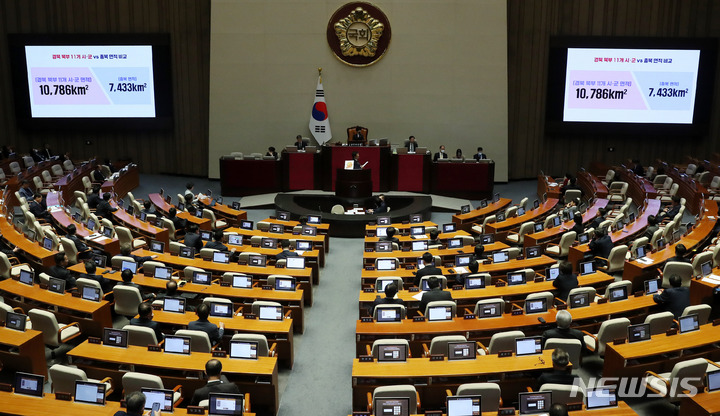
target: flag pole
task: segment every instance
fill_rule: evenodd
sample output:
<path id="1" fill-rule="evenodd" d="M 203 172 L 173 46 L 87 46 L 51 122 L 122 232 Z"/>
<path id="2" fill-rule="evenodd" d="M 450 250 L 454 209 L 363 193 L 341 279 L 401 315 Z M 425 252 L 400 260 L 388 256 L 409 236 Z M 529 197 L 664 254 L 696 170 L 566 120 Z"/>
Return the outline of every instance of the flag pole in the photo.
<path id="1" fill-rule="evenodd" d="M 322 83 L 322 68 L 320 67 L 318 67 L 319 79 L 320 83 Z"/>

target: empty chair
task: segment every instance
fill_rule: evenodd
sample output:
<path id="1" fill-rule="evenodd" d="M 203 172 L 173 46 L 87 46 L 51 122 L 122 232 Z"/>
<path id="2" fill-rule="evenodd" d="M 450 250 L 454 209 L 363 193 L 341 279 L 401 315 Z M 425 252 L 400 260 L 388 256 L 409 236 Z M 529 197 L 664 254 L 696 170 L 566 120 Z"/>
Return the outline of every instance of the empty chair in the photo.
<path id="1" fill-rule="evenodd" d="M 596 289 L 593 287 L 577 287 L 570 290 L 568 294 L 568 298 L 562 300 L 567 303 L 568 307 L 572 308 L 572 300 L 575 295 L 582 293 L 587 293 L 589 301 L 593 302 L 596 296 Z"/>
<path id="2" fill-rule="evenodd" d="M 624 287 L 629 297 L 632 293 L 632 281 L 626 280 L 622 280 L 616 282 L 610 283 L 607 287 L 604 296 L 606 298 L 610 298 L 612 291 Z"/>
<path id="3" fill-rule="evenodd" d="M 89 177 L 90 176 L 83 176 L 82 179 L 81 178 L 84 187 L 84 191 L 86 194 L 91 192 L 92 190 L 92 183 Z"/>
<path id="4" fill-rule="evenodd" d="M 516 206 L 509 206 L 505 211 L 505 219 L 510 218 L 516 215 L 518 207 Z"/>
<path id="5" fill-rule="evenodd" d="M 710 305 L 704 304 L 698 305 L 692 305 L 685 308 L 682 314 L 684 316 L 691 314 L 698 314 L 698 321 L 699 325 L 704 325 L 708 323 L 710 315 L 712 308 Z"/>
<path id="6" fill-rule="evenodd" d="M 688 176 L 694 175 L 697 171 L 697 165 L 692 163 L 691 163 L 689 164 L 688 164 L 686 169 L 685 170 L 685 174 L 690 175 Z"/>
<path id="7" fill-rule="evenodd" d="M 174 226 L 174 224 L 170 219 L 166 218 L 161 218 L 161 221 L 163 228 L 168 229 L 168 236 L 170 240 L 175 240 L 176 238 L 176 230 Z"/>
<path id="8" fill-rule="evenodd" d="M 575 369 L 579 369 L 581 364 L 582 342 L 577 339 L 555 338 L 548 338 L 545 342 L 544 350 L 554 350 L 559 348 L 567 352 L 571 363 Z"/>
<path id="9" fill-rule="evenodd" d="M 57 178 L 58 178 L 64 175 L 63 169 L 61 165 L 57 164 L 51 166 L 51 171 L 53 176 Z"/>
<path id="10" fill-rule="evenodd" d="M 704 390 L 703 381 L 708 365 L 707 359 L 702 358 L 698 358 L 676 363 L 671 372 L 660 373 L 658 374 L 651 371 L 646 371 L 644 376 L 643 383 L 648 389 L 660 395 L 670 401 L 675 402 L 679 401 L 681 397 L 685 396 L 685 390 L 690 386 L 694 386 L 701 392 Z"/>
<path id="11" fill-rule="evenodd" d="M 255 252 L 246 252 L 248 251 L 239 253 L 238 258 L 239 262 L 247 264 L 249 261 L 249 257 L 251 256 L 255 256 L 260 255 L 259 253 Z"/>
<path id="12" fill-rule="evenodd" d="M 416 414 L 417 410 L 420 406 L 420 401 L 418 393 L 413 385 L 393 385 L 391 386 L 382 386 L 374 389 L 371 400 L 368 404 L 368 412 L 375 415 L 373 407 L 376 398 L 409 398 L 409 414 Z"/>
<path id="13" fill-rule="evenodd" d="M 500 251 L 504 251 L 508 253 L 508 256 L 510 260 L 514 260 L 515 259 L 521 254 L 522 250 L 521 248 L 517 247 L 510 247 L 510 248 Z"/>
<path id="14" fill-rule="evenodd" d="M 117 285 L 113 288 L 113 292 L 115 301 L 114 310 L 118 315 L 122 315 L 130 318 L 135 316 L 138 311 L 138 307 L 142 301 L 142 296 L 138 288 L 130 286 Z"/>
<path id="15" fill-rule="evenodd" d="M 208 209 L 203 209 L 202 212 L 202 217 L 211 221 L 212 227 L 212 228 L 217 229 L 221 229 L 226 228 L 229 226 L 227 222 L 221 220 L 217 220 L 215 214 L 212 210 Z"/>
<path id="16" fill-rule="evenodd" d="M 51 348 L 55 348 L 81 335 L 79 323 L 75 322 L 68 324 L 62 324 L 62 326 L 58 323 L 54 314 L 48 311 L 37 308 L 35 308 L 27 312 L 31 320 L 33 329 L 42 332 L 44 343 Z"/>
<path id="17" fill-rule="evenodd" d="M 375 306 L 373 313 L 373 319 L 377 320 L 379 315 L 381 315 L 383 309 L 400 309 L 400 319 L 406 319 L 406 308 L 404 305 L 386 304 L 380 304 Z"/>
<path id="18" fill-rule="evenodd" d="M 270 223 L 265 221 L 258 221 L 256 224 L 257 229 L 264 232 L 268 232 L 270 227 Z"/>
<path id="19" fill-rule="evenodd" d="M 202 259 L 208 261 L 212 260 L 215 252 L 219 252 L 219 250 L 210 248 L 202 248 L 199 254 Z"/>
<path id="20" fill-rule="evenodd" d="M 9 279 L 14 276 L 18 276 L 21 270 L 33 271 L 32 267 L 26 263 L 19 263 L 18 259 L 14 257 L 9 258 L 5 253 L 0 252 L 0 277 L 7 279 Z"/>
<path id="21" fill-rule="evenodd" d="M 703 263 L 708 262 L 712 262 L 713 257 L 713 253 L 709 251 L 705 251 L 699 253 L 694 256 L 692 260 L 693 274 L 694 276 L 698 276 L 702 274 L 701 267 Z"/>
<path id="22" fill-rule="evenodd" d="M 627 337 L 627 329 L 630 324 L 629 318 L 616 318 L 602 322 L 600 327 L 598 333 L 594 335 L 587 332 L 588 331 L 582 331 L 585 333 L 584 340 L 587 348 L 592 351 L 601 356 L 604 356 L 605 349 L 607 342 L 611 342 L 616 339 L 625 338 Z"/>
<path id="23" fill-rule="evenodd" d="M 558 403 L 567 404 L 571 403 L 584 402 L 585 398 L 585 391 L 580 385 L 569 385 L 550 383 L 544 383 L 539 390 L 541 392 L 552 392 L 552 403 Z"/>
<path id="24" fill-rule="evenodd" d="M 233 335 L 232 340 L 245 341 L 251 341 L 258 342 L 257 356 L 275 356 L 276 344 L 277 343 L 273 343 L 269 348 L 266 336 L 261 334 L 245 333 L 240 333 Z"/>
<path id="25" fill-rule="evenodd" d="M 548 244 L 545 250 L 545 253 L 553 257 L 568 257 L 569 249 L 576 240 L 577 234 L 575 231 L 566 231 L 562 236 L 560 240 L 559 244 Z"/>
<path id="26" fill-rule="evenodd" d="M 16 175 L 21 172 L 22 169 L 19 163 L 15 161 L 14 161 L 9 164 L 9 168 L 12 174 L 15 175 Z"/>
<path id="27" fill-rule="evenodd" d="M 424 311 L 420 311 L 425 315 L 423 316 L 428 316 L 431 308 L 438 307 L 451 307 L 451 315 L 453 318 L 457 316 L 457 305 L 455 301 L 450 301 L 443 300 L 439 301 L 434 301 L 428 302 L 426 307 Z"/>
<path id="28" fill-rule="evenodd" d="M 525 335 L 523 331 L 516 330 L 494 333 L 489 342 L 487 349 L 483 351 L 486 355 L 491 355 L 498 354 L 499 351 L 515 351 L 515 339 L 525 337 Z"/>
<path id="29" fill-rule="evenodd" d="M 453 342 L 466 342 L 467 338 L 463 335 L 444 335 L 440 336 L 436 336 L 432 338 L 429 349 L 426 344 L 422 344 L 425 351 L 425 355 L 428 356 L 432 354 L 440 354 L 447 355 L 448 349 L 448 343 Z"/>
<path id="30" fill-rule="evenodd" d="M 623 245 L 625 244 L 613 247 L 609 254 L 608 259 L 605 259 L 608 265 L 599 267 L 598 269 L 602 270 L 609 274 L 622 273 L 625 264 L 626 256 L 628 249 L 627 245 Z M 602 259 L 601 257 L 596 256 L 597 259 Z"/>
<path id="31" fill-rule="evenodd" d="M 105 384 L 105 396 L 107 396 L 113 392 L 112 378 L 107 376 L 104 380 L 88 379 L 87 374 L 82 370 L 76 367 L 58 364 L 54 364 L 49 369 L 49 375 L 52 382 L 52 393 L 63 392 L 74 394 L 76 381 L 87 381 L 95 383 L 101 383 Z"/>
<path id="32" fill-rule="evenodd" d="M 564 200 L 566 204 L 577 200 L 581 198 L 582 194 L 582 191 L 578 189 L 569 189 L 565 191 Z"/>
<path id="33" fill-rule="evenodd" d="M 186 266 L 183 271 L 183 280 L 190 281 L 192 281 L 193 276 L 196 272 L 200 273 L 204 273 L 206 272 L 204 269 L 191 266 Z"/>
<path id="34" fill-rule="evenodd" d="M 147 246 L 147 242 L 141 238 L 133 238 L 132 232 L 128 228 L 121 226 L 116 226 L 115 231 L 120 242 L 121 247 L 130 247 L 132 251 L 138 248 Z"/>
<path id="35" fill-rule="evenodd" d="M 657 241 L 662 237 L 663 233 L 663 229 L 659 229 L 654 232 L 652 237 L 650 240 L 650 245 L 651 245 L 653 249 L 658 249 L 658 246 Z"/>
<path id="36" fill-rule="evenodd" d="M 671 188 L 673 184 L 673 179 L 670 177 L 666 177 L 665 179 L 659 187 L 655 186 L 657 190 L 658 194 L 663 194 L 668 192 Z"/>
<path id="37" fill-rule="evenodd" d="M 643 323 L 650 324 L 650 331 L 651 335 L 664 334 L 667 330 L 671 329 L 674 322 L 674 316 L 671 312 L 662 312 L 650 314 L 645 319 Z"/>
<path id="38" fill-rule="evenodd" d="M 681 277 L 683 287 L 689 287 L 692 279 L 693 273 L 693 268 L 691 264 L 682 262 L 667 261 L 663 269 L 662 274 L 663 279 L 662 284 L 663 287 L 670 287 L 669 278 L 673 275 L 677 275 Z"/>
<path id="39" fill-rule="evenodd" d="M 155 333 L 153 329 L 148 327 L 128 324 L 121 329 L 128 331 L 128 344 L 133 345 L 145 347 L 148 345 L 157 345 L 158 341 Z"/>
<path id="40" fill-rule="evenodd" d="M 135 372 L 128 372 L 123 375 L 122 380 L 123 391 L 125 395 L 132 392 L 139 391 L 143 388 L 165 389 L 162 379 L 159 376 L 150 374 Z M 182 390 L 181 385 L 177 385 L 173 390 L 173 405 L 175 406 L 181 402 L 182 398 Z"/>
<path id="41" fill-rule="evenodd" d="M 35 187 L 35 192 L 41 193 L 43 195 L 47 195 L 51 189 L 51 188 L 46 187 L 43 183 L 40 177 L 34 175 L 33 179 L 33 183 Z"/>
<path id="42" fill-rule="evenodd" d="M 625 201 L 628 188 L 628 183 L 624 182 L 613 182 L 610 186 L 608 192 L 608 200 L 611 202 L 623 202 Z"/>
<path id="43" fill-rule="evenodd" d="M 638 247 L 644 247 L 649 243 L 649 239 L 646 237 L 641 237 L 634 240 L 628 252 L 628 254 L 626 254 L 626 259 L 628 259 L 635 256 L 637 252 Z"/>
<path id="44" fill-rule="evenodd" d="M 209 353 L 213 350 L 210 339 L 207 333 L 203 331 L 195 330 L 184 329 L 180 329 L 175 332 L 175 335 L 180 336 L 185 336 L 190 337 L 191 341 L 190 347 L 190 351 L 194 352 L 198 352 Z"/>
<path id="45" fill-rule="evenodd" d="M 528 309 L 530 303 L 534 300 L 541 299 L 545 299 L 546 305 L 548 309 L 552 308 L 554 300 L 554 296 L 552 292 L 548 291 L 542 291 L 544 292 L 539 292 L 528 294 L 525 299 L 525 313 L 532 313 Z"/>
<path id="46" fill-rule="evenodd" d="M 601 180 L 602 183 L 606 185 L 607 185 L 614 179 L 615 175 L 615 171 L 611 169 L 609 169 L 606 174 L 605 178 Z"/>
<path id="47" fill-rule="evenodd" d="M 74 166 L 71 160 L 69 158 L 62 162 L 63 168 L 66 172 L 70 172 L 74 170 Z"/>
<path id="48" fill-rule="evenodd" d="M 481 412 L 497 412 L 502 403 L 501 392 L 500 386 L 496 383 L 467 383 L 459 385 L 456 394 L 458 396 L 480 395 L 482 397 L 481 404 Z"/>
<path id="49" fill-rule="evenodd" d="M 668 176 L 664 174 L 657 174 L 653 181 L 653 186 L 658 190 L 663 188 L 663 185 L 668 178 Z"/>
<path id="50" fill-rule="evenodd" d="M 673 183 L 670 188 L 667 192 L 663 192 L 658 194 L 658 199 L 660 199 L 662 203 L 669 203 L 672 201 L 672 197 L 674 197 L 677 193 L 679 189 L 679 185 L 677 183 Z"/>
<path id="51" fill-rule="evenodd" d="M 499 313 L 503 313 L 505 308 L 505 303 L 504 299 L 500 298 L 491 298 L 489 299 L 483 299 L 477 301 L 475 306 L 474 313 L 476 316 L 480 316 L 481 309 L 485 305 L 498 304 L 500 309 Z"/>
<path id="52" fill-rule="evenodd" d="M 378 339 L 373 341 L 372 346 L 366 346 L 369 350 L 367 355 L 372 355 L 376 360 L 378 356 L 379 346 L 384 345 L 405 345 L 406 357 L 407 359 L 410 355 L 410 348 L 409 341 L 405 339 Z"/>
<path id="53" fill-rule="evenodd" d="M 345 211 L 343 206 L 339 204 L 335 204 L 331 209 L 331 214 L 336 214 L 340 215 L 344 214 Z"/>
<path id="54" fill-rule="evenodd" d="M 63 247 L 64 251 L 68 258 L 69 264 L 78 264 L 78 252 L 76 247 L 73 241 L 65 237 L 61 237 L 60 240 Z"/>
<path id="55" fill-rule="evenodd" d="M 558 216 L 557 214 L 552 214 L 545 218 L 544 225 L 544 229 L 548 229 L 553 227 L 554 225 L 555 218 L 559 217 Z"/>
<path id="56" fill-rule="evenodd" d="M 484 233 L 485 227 L 488 223 L 492 223 L 496 222 L 497 218 L 495 215 L 489 215 L 484 218 L 482 225 L 474 225 L 472 226 L 472 230 L 480 234 Z"/>
<path id="57" fill-rule="evenodd" d="M 507 239 L 510 243 L 522 246 L 524 243 L 524 236 L 529 233 L 532 233 L 534 225 L 534 221 L 530 221 L 524 223 L 521 225 L 517 234 L 508 234 Z"/>

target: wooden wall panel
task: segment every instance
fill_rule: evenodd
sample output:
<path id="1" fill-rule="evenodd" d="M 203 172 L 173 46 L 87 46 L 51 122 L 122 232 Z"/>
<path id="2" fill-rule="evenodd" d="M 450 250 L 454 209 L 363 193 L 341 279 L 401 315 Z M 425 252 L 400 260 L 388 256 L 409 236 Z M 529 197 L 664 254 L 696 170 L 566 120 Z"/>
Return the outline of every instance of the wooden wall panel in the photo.
<path id="1" fill-rule="evenodd" d="M 638 157 L 646 164 L 658 158 L 670 161 L 681 161 L 684 155 L 703 157 L 720 150 L 718 136 L 720 129 L 720 64 L 716 75 L 711 125 L 707 135 L 700 137 L 671 137 L 649 140 L 643 137 L 626 137 L 602 135 L 590 135 L 583 137 L 553 137 L 544 133 L 548 48 L 550 36 L 631 36 L 654 37 L 720 37 L 720 2 L 713 0 L 533 0 L 508 0 L 509 170 L 511 179 L 534 178 L 541 169 L 550 174 L 561 174 L 567 171 L 575 171 L 595 160 L 610 164 L 622 163 L 625 159 Z M 608 152 L 608 147 L 615 147 L 615 152 Z"/>
<path id="2" fill-rule="evenodd" d="M 206 177 L 208 158 L 209 80 L 210 42 L 210 0 L 3 0 L 0 4 L 0 109 L 0 144 L 14 145 L 20 152 L 27 152 L 30 147 L 48 143 L 58 152 L 70 151 L 76 160 L 92 157 L 130 158 L 138 164 L 143 173 L 170 173 Z M 32 132 L 20 130 L 16 126 L 7 42 L 7 33 L 169 33 L 171 38 L 172 79 L 174 106 L 174 129 L 166 132 L 121 132 L 111 131 L 98 133 L 62 132 Z M 85 139 L 92 139 L 92 145 L 85 145 Z"/>

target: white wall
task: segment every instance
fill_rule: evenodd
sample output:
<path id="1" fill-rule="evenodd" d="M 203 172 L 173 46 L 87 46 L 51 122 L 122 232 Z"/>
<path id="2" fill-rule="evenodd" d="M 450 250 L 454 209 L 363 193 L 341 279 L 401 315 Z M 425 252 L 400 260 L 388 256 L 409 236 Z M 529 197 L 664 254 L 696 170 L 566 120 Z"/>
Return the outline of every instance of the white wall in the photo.
<path id="1" fill-rule="evenodd" d="M 369 139 L 386 137 L 399 144 L 412 133 L 420 144 L 434 150 L 443 143 L 449 153 L 461 147 L 466 155 L 472 154 L 479 145 L 496 161 L 496 181 L 507 181 L 508 160 L 507 91 L 507 0 L 380 0 L 372 3 L 387 15 L 392 29 L 392 39 L 386 55 L 371 67 L 351 68 L 335 58 L 326 42 L 326 25 L 331 16 L 345 1 L 323 0 L 212 0 L 211 25 L 209 177 L 219 178 L 219 157 L 232 151 L 263 152 L 270 146 L 280 148 L 293 142 L 297 133 L 311 138 L 308 124 L 317 78 L 317 67 L 323 67 L 323 81 L 334 140 L 345 140 L 347 126 L 359 124 L 369 128 Z"/>

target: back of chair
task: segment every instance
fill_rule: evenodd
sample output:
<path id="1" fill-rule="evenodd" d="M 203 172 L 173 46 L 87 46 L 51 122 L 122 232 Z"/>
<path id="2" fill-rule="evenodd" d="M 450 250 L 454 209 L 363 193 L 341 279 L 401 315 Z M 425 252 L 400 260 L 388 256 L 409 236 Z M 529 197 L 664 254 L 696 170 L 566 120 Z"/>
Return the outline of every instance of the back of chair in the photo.
<path id="1" fill-rule="evenodd" d="M 650 331 L 651 335 L 663 334 L 673 326 L 674 320 L 674 315 L 670 312 L 666 311 L 664 312 L 654 313 L 646 316 L 644 323 L 650 324 Z"/>
<path id="2" fill-rule="evenodd" d="M 406 317 L 406 307 L 402 305 L 380 304 L 375 307 L 375 308 L 373 312 L 373 317 L 376 321 L 378 317 L 381 314 L 383 309 L 400 309 L 400 319 L 405 319 Z"/>
<path id="3" fill-rule="evenodd" d="M 429 348 L 430 354 L 442 354 L 447 356 L 448 348 L 448 343 L 453 342 L 463 342 L 468 341 L 466 337 L 462 335 L 444 335 L 442 336 L 436 336 L 432 338 L 431 343 Z"/>
<path id="4" fill-rule="evenodd" d="M 479 312 L 483 305 L 494 304 L 500 304 L 500 313 L 503 313 L 505 308 L 505 302 L 503 298 L 490 298 L 488 299 L 484 299 L 478 300 L 475 306 L 474 313 L 476 316 L 480 316 Z"/>
<path id="5" fill-rule="evenodd" d="M 704 386 L 704 376 L 708 367 L 708 361 L 704 358 L 697 358 L 689 360 L 683 361 L 676 363 L 672 370 L 669 378 L 671 383 L 676 382 L 676 380 L 680 380 L 699 389 L 702 393 Z M 680 388 L 670 389 L 669 395 L 670 399 L 675 400 L 685 396 L 684 391 L 686 387 Z"/>
<path id="6" fill-rule="evenodd" d="M 578 189 L 570 189 L 565 192 L 564 199 L 564 201 L 566 204 L 581 198 L 582 194 L 582 191 Z"/>
<path id="7" fill-rule="evenodd" d="M 689 287 L 692 279 L 693 272 L 693 268 L 691 264 L 683 262 L 678 262 L 670 261 L 665 264 L 663 271 L 663 278 L 662 287 L 670 287 L 669 278 L 673 275 L 679 275 L 682 280 L 682 286 Z"/>
<path id="8" fill-rule="evenodd" d="M 490 340 L 488 347 L 489 355 L 498 354 L 499 351 L 507 351 L 505 350 L 515 351 L 515 339 L 524 337 L 525 335 L 523 331 L 516 330 L 494 333 Z"/>
<path id="9" fill-rule="evenodd" d="M 581 364 L 581 360 L 582 342 L 578 339 L 550 338 L 546 340 L 544 350 L 554 350 L 559 348 L 565 351 L 569 354 L 570 361 L 574 368 L 579 369 Z"/>
<path id="10" fill-rule="evenodd" d="M 154 275 L 155 268 L 160 267 L 165 267 L 165 264 L 161 262 L 157 261 L 150 260 L 143 263 L 142 266 L 144 272 L 150 273 Z"/>
<path id="11" fill-rule="evenodd" d="M 191 281 L 193 276 L 195 272 L 203 273 L 206 272 L 205 270 L 197 267 L 190 266 L 186 266 L 183 271 L 183 280 L 190 281 Z"/>
<path id="12" fill-rule="evenodd" d="M 140 291 L 136 287 L 120 285 L 116 285 L 113 290 L 115 302 L 114 309 L 117 314 L 129 317 L 137 315 L 138 311 L 138 307 L 142 301 L 142 297 Z"/>
<path id="13" fill-rule="evenodd" d="M 171 240 L 175 240 L 176 238 L 175 234 L 176 230 L 175 231 L 174 223 L 169 219 L 165 218 L 161 218 L 161 220 L 163 228 L 164 228 L 168 229 L 169 235 L 169 239 Z"/>
<path id="14" fill-rule="evenodd" d="M 51 167 L 51 171 L 53 175 L 57 177 L 62 176 L 63 176 L 64 173 L 62 167 L 59 165 L 54 165 Z"/>
<path id="15" fill-rule="evenodd" d="M 710 251 L 703 251 L 694 256 L 692 260 L 693 273 L 694 277 L 702 274 L 701 265 L 704 263 L 709 261 L 712 262 L 713 257 L 713 253 Z"/>
<path id="16" fill-rule="evenodd" d="M 156 335 L 153 329 L 144 326 L 130 325 L 125 325 L 122 329 L 128 331 L 128 345 L 134 345 L 144 347 L 148 345 L 157 345 L 158 343 Z"/>
<path id="17" fill-rule="evenodd" d="M 186 336 L 191 338 L 190 351 L 194 353 L 197 352 L 210 353 L 212 349 L 211 342 L 207 333 L 203 331 L 184 329 L 180 329 L 176 331 L 175 335 L 182 336 Z"/>
<path id="18" fill-rule="evenodd" d="M 540 387 L 539 391 L 544 392 L 552 392 L 552 403 L 558 403 L 567 404 L 571 403 L 584 402 L 585 398 L 585 391 L 578 385 L 566 385 L 562 384 L 546 383 Z"/>
<path id="19" fill-rule="evenodd" d="M 61 237 L 60 240 L 65 252 L 68 257 L 69 263 L 73 264 L 77 264 L 77 256 L 78 252 L 76 247 L 73 241 L 68 239 L 64 237 Z"/>
<path id="20" fill-rule="evenodd" d="M 128 247 L 133 250 L 133 245 L 132 241 L 133 239 L 132 232 L 128 228 L 121 226 L 116 226 L 115 231 L 119 240 L 121 247 Z"/>
<path id="21" fill-rule="evenodd" d="M 424 282 L 426 282 L 432 277 L 436 277 L 440 284 L 440 288 L 443 289 L 447 288 L 447 279 L 445 276 L 439 275 L 428 275 L 421 278 L 419 287 L 421 288 L 424 287 Z"/>
<path id="22" fill-rule="evenodd" d="M 252 313 L 256 315 L 257 316 L 259 315 L 260 307 L 263 306 L 282 306 L 281 304 L 277 302 L 265 301 L 254 301 L 252 304 L 251 309 Z"/>
<path id="23" fill-rule="evenodd" d="M 384 397 L 391 398 L 409 398 L 409 414 L 417 414 L 417 391 L 413 385 L 393 385 L 391 386 L 383 386 L 375 388 L 372 395 L 373 404 L 375 399 Z"/>
<path id="24" fill-rule="evenodd" d="M 577 287 L 570 290 L 568 294 L 568 298 L 565 300 L 569 308 L 573 308 L 571 300 L 574 296 L 581 293 L 588 293 L 588 298 L 591 303 L 593 302 L 596 296 L 596 289 L 593 287 Z"/>
<path id="25" fill-rule="evenodd" d="M 443 301 L 434 301 L 428 302 L 425 311 L 422 311 L 426 317 L 429 315 L 429 309 L 436 307 L 451 307 L 452 312 L 451 313 L 453 318 L 457 316 L 457 305 L 455 301 L 441 300 Z"/>
<path id="26" fill-rule="evenodd" d="M 122 380 L 123 391 L 125 395 L 132 392 L 139 391 L 143 388 L 165 389 L 162 380 L 159 376 L 150 374 L 134 372 L 128 372 L 123 375 Z"/>
<path id="27" fill-rule="evenodd" d="M 102 298 L 103 294 L 103 291 L 101 286 L 99 282 L 95 280 L 86 278 L 77 278 L 76 281 L 77 288 L 79 293 L 82 293 L 85 287 L 87 287 L 96 288 L 100 290 L 100 297 Z"/>
<path id="28" fill-rule="evenodd" d="M 408 357 L 410 352 L 410 348 L 409 341 L 405 339 L 378 339 L 373 342 L 371 349 L 371 355 L 377 359 L 378 355 L 379 346 L 384 345 L 405 345 L 406 349 L 406 358 Z"/>
<path id="29" fill-rule="evenodd" d="M 12 174 L 16 174 L 20 173 L 22 169 L 19 163 L 15 161 L 14 161 L 10 163 L 9 167 Z"/>
<path id="30" fill-rule="evenodd" d="M 111 258 L 111 266 L 114 268 L 119 268 L 122 266 L 122 262 L 125 261 L 132 262 L 136 262 L 133 258 L 128 256 L 116 255 Z"/>
<path id="31" fill-rule="evenodd" d="M 618 272 L 623 270 L 628 250 L 628 246 L 623 244 L 613 247 L 610 253 L 608 258 L 608 262 L 607 273 L 613 273 Z"/>
<path id="32" fill-rule="evenodd" d="M 219 250 L 210 248 L 202 248 L 199 254 L 202 259 L 208 261 L 212 260 L 215 252 L 219 252 Z"/>
<path id="33" fill-rule="evenodd" d="M 74 394 L 75 390 L 75 381 L 87 381 L 88 379 L 86 373 L 82 370 L 78 368 L 59 364 L 54 364 L 49 369 L 49 375 L 52 382 L 52 393 L 63 392 Z"/>
<path id="34" fill-rule="evenodd" d="M 43 332 L 43 339 L 45 344 L 54 347 L 58 347 L 59 345 L 58 337 L 59 327 L 58 323 L 54 314 L 48 311 L 36 308 L 29 310 L 28 314 L 32 323 L 33 329 Z"/>
<path id="35" fill-rule="evenodd" d="M 527 314 L 527 306 L 530 301 L 538 299 L 545 299 L 548 310 L 551 309 L 554 303 L 554 294 L 549 291 L 542 291 L 544 292 L 539 292 L 528 294 L 525 299 L 525 310 Z"/>
<path id="36" fill-rule="evenodd" d="M 685 308 L 682 314 L 684 316 L 691 314 L 698 314 L 698 321 L 699 325 L 704 325 L 708 323 L 712 308 L 710 305 L 704 304 L 697 305 L 692 305 Z"/>
<path id="37" fill-rule="evenodd" d="M 481 404 L 481 412 L 497 412 L 500 405 L 501 391 L 500 386 L 496 383 L 468 383 L 459 385 L 456 394 L 457 396 L 479 395 L 482 397 Z"/>
<path id="38" fill-rule="evenodd" d="M 258 342 L 258 348 L 257 355 L 265 357 L 269 355 L 269 348 L 266 336 L 261 334 L 245 333 L 240 333 L 233 335 L 232 340 L 247 341 L 251 341 Z"/>
<path id="39" fill-rule="evenodd" d="M 604 355 L 606 345 L 608 342 L 612 342 L 616 339 L 625 338 L 627 337 L 627 329 L 630 324 L 629 318 L 616 318 L 614 319 L 606 320 L 601 325 L 597 337 L 598 340 L 597 351 L 600 356 Z"/>
<path id="40" fill-rule="evenodd" d="M 626 288 L 626 292 L 630 297 L 632 294 L 632 281 L 626 280 L 622 280 L 616 282 L 610 283 L 607 287 L 604 296 L 607 298 L 609 298 L 612 291 L 620 288 L 625 287 Z"/>

